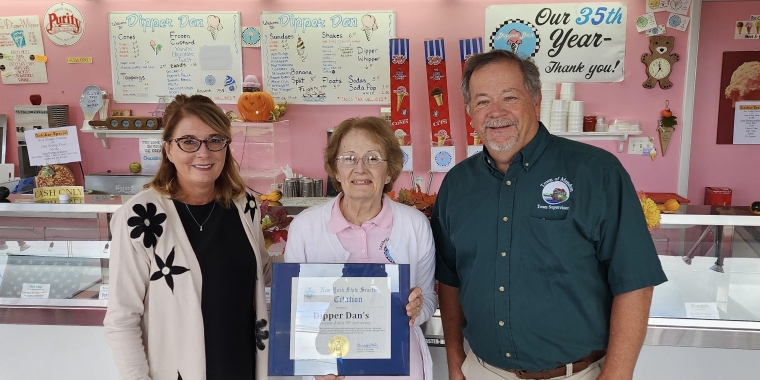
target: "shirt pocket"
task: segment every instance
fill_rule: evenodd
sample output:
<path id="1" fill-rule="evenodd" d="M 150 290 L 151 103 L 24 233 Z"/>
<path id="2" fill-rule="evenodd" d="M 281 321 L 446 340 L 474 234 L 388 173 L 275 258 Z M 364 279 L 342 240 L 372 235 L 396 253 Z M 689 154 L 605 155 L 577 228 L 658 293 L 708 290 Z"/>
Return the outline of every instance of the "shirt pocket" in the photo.
<path id="1" fill-rule="evenodd" d="M 529 240 L 524 244 L 525 250 L 521 255 L 523 268 L 531 271 L 552 274 L 568 274 L 567 269 L 560 258 L 569 245 L 568 238 L 570 220 L 553 220 L 533 217 L 529 217 L 529 228 L 526 238 Z"/>

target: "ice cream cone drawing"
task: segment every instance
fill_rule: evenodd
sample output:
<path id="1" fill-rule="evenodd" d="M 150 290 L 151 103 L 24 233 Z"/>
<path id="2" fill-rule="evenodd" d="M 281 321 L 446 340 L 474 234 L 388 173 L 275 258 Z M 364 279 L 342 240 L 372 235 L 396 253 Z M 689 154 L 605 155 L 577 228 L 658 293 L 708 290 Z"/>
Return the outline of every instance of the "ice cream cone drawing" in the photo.
<path id="1" fill-rule="evenodd" d="M 207 19 L 208 26 L 207 29 L 209 32 L 210 30 L 213 40 L 216 40 L 217 35 L 219 31 L 223 29 L 221 22 L 219 17 L 214 15 L 209 15 Z"/>
<path id="2" fill-rule="evenodd" d="M 473 137 L 473 145 L 480 145 L 480 138 L 477 132 L 473 132 L 469 135 Z"/>
<path id="3" fill-rule="evenodd" d="M 745 24 L 746 29 L 746 33 L 749 34 L 752 26 L 752 24 L 748 22 L 748 23 Z"/>
<path id="4" fill-rule="evenodd" d="M 406 132 L 404 130 L 400 129 L 396 129 L 394 132 L 395 137 L 398 139 L 398 142 L 400 146 L 404 146 L 405 144 L 405 136 L 407 136 Z"/>
<path id="5" fill-rule="evenodd" d="M 399 111 L 402 104 L 403 99 L 408 95 L 409 95 L 407 91 L 405 86 L 399 86 L 398 88 L 393 91 L 397 96 L 396 111 Z"/>
<path id="6" fill-rule="evenodd" d="M 737 30 L 737 34 L 741 34 L 742 28 L 744 25 L 744 23 L 740 21 L 736 23 Z"/>
<path id="7" fill-rule="evenodd" d="M 518 31 L 514 29 L 512 29 L 508 34 L 509 40 L 508 38 L 507 43 L 511 48 L 513 53 L 517 53 L 519 45 L 522 44 L 522 34 Z"/>
<path id="8" fill-rule="evenodd" d="M 151 40 L 150 43 L 151 48 L 156 52 L 156 42 L 153 40 Z"/>
<path id="9" fill-rule="evenodd" d="M 299 36 L 297 40 L 297 45 L 296 47 L 298 56 L 303 59 L 304 57 L 305 59 L 305 46 L 303 41 L 300 36 Z"/>
<path id="10" fill-rule="evenodd" d="M 362 21 L 363 27 L 360 29 L 365 32 L 365 34 L 367 41 L 370 41 L 373 33 L 373 31 L 377 30 L 378 28 L 375 17 L 371 15 L 367 14 L 362 17 Z"/>
<path id="11" fill-rule="evenodd" d="M 756 27 L 755 32 L 756 34 L 760 34 L 760 20 L 756 20 L 755 23 L 755 29 Z"/>
<path id="12" fill-rule="evenodd" d="M 752 100 L 760 100 L 760 62 L 756 61 L 750 61 L 744 63 L 737 68 L 732 74 L 730 82 L 726 88 L 724 93 L 727 99 L 731 99 L 733 108 L 737 101 Z"/>
<path id="13" fill-rule="evenodd" d="M 674 127 L 661 126 L 657 129 L 658 131 L 663 157 L 665 153 L 669 144 L 669 142 L 675 129 Z"/>
<path id="14" fill-rule="evenodd" d="M 437 145 L 440 146 L 444 146 L 445 142 L 445 140 L 449 137 L 447 133 L 447 131 L 442 129 L 443 130 L 439 130 L 436 134 L 437 140 Z"/>
<path id="15" fill-rule="evenodd" d="M 437 87 L 435 87 L 431 92 L 430 94 L 434 99 L 437 105 L 438 106 L 442 106 L 443 101 L 442 97 L 443 93 L 443 90 Z"/>

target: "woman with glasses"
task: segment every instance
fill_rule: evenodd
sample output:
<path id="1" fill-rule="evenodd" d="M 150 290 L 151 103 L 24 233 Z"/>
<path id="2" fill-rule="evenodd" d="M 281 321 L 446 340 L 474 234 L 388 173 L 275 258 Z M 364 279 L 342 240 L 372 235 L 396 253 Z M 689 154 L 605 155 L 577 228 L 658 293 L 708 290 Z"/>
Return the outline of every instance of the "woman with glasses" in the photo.
<path id="1" fill-rule="evenodd" d="M 231 139 L 230 122 L 222 110 L 207 97 L 178 95 L 165 111 L 161 163 L 155 176 L 142 192 L 132 197 L 114 213 L 111 223 L 113 238 L 111 247 L 109 301 L 104 323 L 106 337 L 112 349 L 121 379 L 175 380 L 180 379 L 267 379 L 268 320 L 264 292 L 270 265 L 260 225 L 260 214 L 253 197 L 249 195 L 228 146 Z"/>
<path id="2" fill-rule="evenodd" d="M 427 218 L 414 208 L 392 201 L 385 193 L 391 190 L 403 167 L 403 153 L 388 123 L 379 117 L 365 117 L 345 120 L 336 127 L 324 152 L 324 168 L 333 179 L 333 184 L 340 194 L 328 203 L 308 209 L 298 215 L 291 223 L 284 257 L 286 262 L 313 263 L 386 263 L 409 264 L 411 289 L 406 308 L 410 327 L 410 376 L 393 376 L 386 379 L 429 380 L 433 378 L 431 357 L 426 342 L 419 326 L 430 318 L 436 307 L 433 278 L 435 261 L 432 234 Z M 343 379 L 342 376 L 328 375 L 315 377 L 319 380 Z M 346 377 L 353 380 L 364 379 L 364 377 Z M 372 380 L 384 379 L 384 377 L 371 377 Z"/>

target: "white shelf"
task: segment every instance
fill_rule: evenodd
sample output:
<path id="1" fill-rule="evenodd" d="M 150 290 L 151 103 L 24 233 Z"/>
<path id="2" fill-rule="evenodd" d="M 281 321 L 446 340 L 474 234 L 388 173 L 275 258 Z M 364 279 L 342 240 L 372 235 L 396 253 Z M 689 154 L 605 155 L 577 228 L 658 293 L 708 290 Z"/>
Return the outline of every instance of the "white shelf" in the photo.
<path id="1" fill-rule="evenodd" d="M 81 132 L 86 133 L 93 133 L 96 138 L 101 140 L 104 148 L 109 149 L 109 138 L 160 138 L 163 131 L 163 129 L 155 130 L 120 130 L 98 129 L 80 129 Z"/>
<path id="2" fill-rule="evenodd" d="M 580 141 L 618 141 L 618 153 L 622 153 L 624 144 L 627 140 L 629 136 L 634 136 L 642 134 L 642 131 L 621 131 L 617 132 L 551 132 L 552 134 L 573 140 Z"/>

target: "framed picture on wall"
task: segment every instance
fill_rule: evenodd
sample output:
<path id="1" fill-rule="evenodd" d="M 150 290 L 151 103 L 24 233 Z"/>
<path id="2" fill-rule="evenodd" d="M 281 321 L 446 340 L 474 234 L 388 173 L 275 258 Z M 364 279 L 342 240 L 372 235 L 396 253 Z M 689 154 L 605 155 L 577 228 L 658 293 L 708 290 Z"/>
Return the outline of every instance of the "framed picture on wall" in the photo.
<path id="1" fill-rule="evenodd" d="M 738 52 L 724 52 L 722 65 L 716 144 L 760 144 L 760 51 L 740 51 Z"/>

